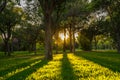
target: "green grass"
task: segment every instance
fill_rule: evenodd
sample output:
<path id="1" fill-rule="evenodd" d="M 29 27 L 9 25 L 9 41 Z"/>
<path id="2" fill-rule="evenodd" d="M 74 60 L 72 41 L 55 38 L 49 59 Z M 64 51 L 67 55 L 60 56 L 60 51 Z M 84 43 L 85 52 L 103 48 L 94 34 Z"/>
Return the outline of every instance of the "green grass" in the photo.
<path id="1" fill-rule="evenodd" d="M 34 55 L 34 52 L 24 51 L 13 51 L 15 52 L 11 53 L 12 57 L 15 56 L 15 57 L 18 56 L 23 56 L 30 55 Z M 39 52 L 38 50 L 36 54 L 43 54 L 44 52 L 44 50 L 39 50 Z M 5 57 L 4 54 L 4 52 L 0 52 L 0 58 Z"/>
<path id="2" fill-rule="evenodd" d="M 71 54 L 69 55 L 68 56 L 73 67 L 74 73 L 78 79 L 79 78 L 81 80 L 120 80 L 120 73 L 119 72 L 115 72 L 109 69 L 109 67 L 106 67 L 94 62 L 95 61 L 89 60 L 81 56 L 81 54 L 78 55 L 80 56 L 76 56 L 72 54 Z M 92 54 L 88 52 L 89 53 L 84 52 L 86 56 L 90 54 L 92 55 L 89 57 L 95 56 L 93 55 L 97 53 Z M 104 63 L 103 61 L 102 63 Z"/>
<path id="3" fill-rule="evenodd" d="M 5 57 L 0 59 L 0 80 L 120 80 L 120 54 L 119 54 L 114 51 L 109 51 L 103 52 L 105 51 L 99 52 L 101 51 L 95 52 L 89 52 L 79 51 L 81 52 L 77 52 L 76 55 L 72 54 L 73 53 L 65 54 L 55 54 L 53 58 L 53 60 L 49 61 L 44 60 L 42 55 L 32 55 L 16 56 L 8 58 Z"/>
<path id="4" fill-rule="evenodd" d="M 95 51 L 97 52 L 78 52 L 77 55 L 78 56 L 82 57 L 88 60 L 93 61 L 93 62 L 105 67 L 109 68 L 110 69 L 115 72 L 120 72 L 120 54 L 114 51 L 104 51 L 106 52 L 102 51 L 103 52 L 97 51 L 99 52 Z"/>

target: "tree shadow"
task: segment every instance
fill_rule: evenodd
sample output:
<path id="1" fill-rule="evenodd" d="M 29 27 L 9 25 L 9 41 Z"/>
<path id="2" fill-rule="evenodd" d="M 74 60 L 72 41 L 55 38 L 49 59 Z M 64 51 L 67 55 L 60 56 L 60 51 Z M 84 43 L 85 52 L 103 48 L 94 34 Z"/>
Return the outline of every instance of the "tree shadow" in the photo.
<path id="1" fill-rule="evenodd" d="M 41 60 L 39 59 L 41 58 L 37 59 L 26 62 L 13 66 L 10 67 L 4 70 L 1 70 L 0 72 L 0 76 L 3 76 L 11 72 L 16 70 L 17 69 L 23 68 L 30 65 L 31 64 L 35 62 Z"/>
<path id="2" fill-rule="evenodd" d="M 63 80 L 76 80 L 76 75 L 74 74 L 72 66 L 67 56 L 67 53 L 64 53 L 63 55 L 62 64 L 61 71 L 61 75 Z"/>
<path id="3" fill-rule="evenodd" d="M 38 68 L 39 69 L 41 67 L 42 67 L 48 63 L 48 60 L 42 59 L 44 60 L 40 60 L 42 61 L 32 66 L 28 66 L 30 67 L 22 71 L 15 74 L 16 75 L 11 76 L 5 80 L 19 80 L 17 79 L 21 80 L 25 80 L 28 76 L 34 72 L 36 72 Z"/>
<path id="4" fill-rule="evenodd" d="M 120 65 L 120 55 L 118 53 L 114 52 L 96 52 L 98 53 L 94 52 L 77 52 L 76 56 L 82 57 L 93 62 L 98 64 L 111 70 L 114 72 L 120 72 L 120 67 L 119 69 Z M 115 60 L 116 59 L 118 60 Z"/>

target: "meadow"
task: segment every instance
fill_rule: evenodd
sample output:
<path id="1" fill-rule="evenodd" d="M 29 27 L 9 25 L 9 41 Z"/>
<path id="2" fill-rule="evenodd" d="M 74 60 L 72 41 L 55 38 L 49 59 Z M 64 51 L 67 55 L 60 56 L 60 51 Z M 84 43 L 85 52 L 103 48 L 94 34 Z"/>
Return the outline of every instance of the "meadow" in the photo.
<path id="1" fill-rule="evenodd" d="M 54 54 L 53 60 L 47 61 L 48 60 L 44 60 L 44 56 L 42 54 L 38 55 L 40 54 L 35 55 L 26 53 L 26 55 L 23 55 L 21 54 L 26 52 L 17 53 L 16 55 L 9 57 L 0 57 L 0 80 L 120 80 L 120 54 L 114 51 L 93 51 L 91 52 L 79 51 L 75 53 L 77 54 L 70 53 L 58 54 Z"/>

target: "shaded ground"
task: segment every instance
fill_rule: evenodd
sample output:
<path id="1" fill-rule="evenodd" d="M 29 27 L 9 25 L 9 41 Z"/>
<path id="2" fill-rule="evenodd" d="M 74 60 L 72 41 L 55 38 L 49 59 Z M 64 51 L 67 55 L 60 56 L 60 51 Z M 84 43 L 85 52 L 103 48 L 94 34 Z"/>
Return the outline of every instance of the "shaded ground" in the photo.
<path id="1" fill-rule="evenodd" d="M 114 52 L 77 52 L 77 54 L 75 55 L 71 53 L 67 54 L 58 54 L 54 55 L 54 59 L 51 61 L 47 61 L 43 60 L 43 56 L 29 56 L 18 58 L 11 58 L 7 59 L 7 58 L 0 59 L 0 80 L 120 80 L 120 68 L 119 70 L 120 62 L 120 54 L 118 54 Z"/>

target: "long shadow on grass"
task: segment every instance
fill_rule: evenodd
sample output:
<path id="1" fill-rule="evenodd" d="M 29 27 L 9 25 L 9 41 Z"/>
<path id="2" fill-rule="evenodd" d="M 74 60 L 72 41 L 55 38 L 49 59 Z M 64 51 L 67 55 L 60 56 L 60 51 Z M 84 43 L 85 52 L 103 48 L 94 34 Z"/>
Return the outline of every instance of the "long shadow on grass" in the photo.
<path id="1" fill-rule="evenodd" d="M 71 63 L 70 63 L 66 53 L 64 55 L 63 53 L 62 66 L 62 67 L 61 71 L 62 69 L 61 74 L 63 80 L 76 80 L 76 77 L 73 71 L 73 69 Z"/>
<path id="2" fill-rule="evenodd" d="M 15 71 L 17 69 L 23 68 L 30 65 L 31 64 L 35 62 L 40 60 L 40 57 L 39 59 L 35 59 L 27 62 L 24 62 L 24 63 L 13 66 L 9 67 L 8 69 L 2 70 L 0 72 L 0 76 L 3 76 L 9 73 L 10 72 Z"/>
<path id="3" fill-rule="evenodd" d="M 111 70 L 115 72 L 120 72 L 120 67 L 119 69 L 120 65 L 120 61 L 119 63 L 120 60 L 119 59 L 120 55 L 116 53 L 112 52 L 114 53 L 99 52 L 95 53 L 97 52 L 89 52 L 85 53 L 87 52 L 84 52 L 80 53 L 82 52 L 77 52 L 77 54 L 76 55 L 80 57 L 82 57 L 86 59 L 96 63 L 100 65 L 110 69 Z M 114 61 L 115 58 L 118 58 L 119 61 Z M 106 58 L 103 58 L 104 57 Z"/>
<path id="4" fill-rule="evenodd" d="M 48 63 L 48 61 L 43 59 L 42 61 L 34 65 L 29 67 L 29 68 L 22 71 L 6 79 L 7 80 L 25 80 L 26 76 L 27 77 L 34 72 L 36 72 L 38 68 L 39 69 L 41 67 L 42 67 Z"/>

